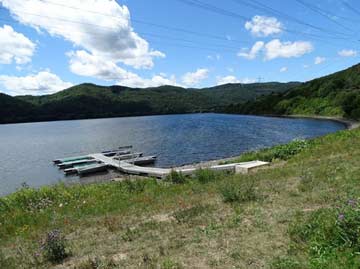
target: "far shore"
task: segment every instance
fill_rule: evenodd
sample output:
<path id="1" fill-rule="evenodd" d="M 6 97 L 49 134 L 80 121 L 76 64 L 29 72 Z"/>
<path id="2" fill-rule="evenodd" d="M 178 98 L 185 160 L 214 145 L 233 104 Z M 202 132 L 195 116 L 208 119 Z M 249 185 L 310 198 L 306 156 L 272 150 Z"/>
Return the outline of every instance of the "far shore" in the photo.
<path id="1" fill-rule="evenodd" d="M 276 116 L 274 117 L 291 118 L 298 118 L 311 119 L 324 120 L 328 120 L 337 122 L 341 123 L 345 125 L 347 129 L 351 130 L 356 128 L 360 127 L 360 122 L 358 121 L 347 119 L 340 117 L 322 116 L 316 116 L 298 115 L 286 115 L 282 116 Z"/>

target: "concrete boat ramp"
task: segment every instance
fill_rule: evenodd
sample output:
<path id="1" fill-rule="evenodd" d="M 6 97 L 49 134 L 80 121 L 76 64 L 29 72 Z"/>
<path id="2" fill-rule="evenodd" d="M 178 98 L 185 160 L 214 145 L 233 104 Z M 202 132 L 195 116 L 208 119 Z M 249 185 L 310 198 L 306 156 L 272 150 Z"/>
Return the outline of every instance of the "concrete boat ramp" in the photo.
<path id="1" fill-rule="evenodd" d="M 148 167 L 136 165 L 136 158 L 126 159 L 119 158 L 118 155 L 110 157 L 103 153 L 97 153 L 84 156 L 63 159 L 59 159 L 54 161 L 59 167 L 59 168 L 66 167 L 65 173 L 77 173 L 80 175 L 93 173 L 105 170 L 108 168 L 112 168 L 126 174 L 144 176 L 159 178 L 164 178 L 173 171 L 181 173 L 185 175 L 190 175 L 199 169 L 204 168 L 216 171 L 227 171 L 245 174 L 254 169 L 268 165 L 270 163 L 256 160 L 256 161 L 218 165 L 207 166 L 201 167 L 201 166 L 186 168 L 164 168 Z M 156 156 L 140 157 L 142 161 L 148 158 L 150 163 L 155 160 Z M 81 164 L 81 167 L 76 165 Z M 86 165 L 87 161 L 89 165 Z"/>

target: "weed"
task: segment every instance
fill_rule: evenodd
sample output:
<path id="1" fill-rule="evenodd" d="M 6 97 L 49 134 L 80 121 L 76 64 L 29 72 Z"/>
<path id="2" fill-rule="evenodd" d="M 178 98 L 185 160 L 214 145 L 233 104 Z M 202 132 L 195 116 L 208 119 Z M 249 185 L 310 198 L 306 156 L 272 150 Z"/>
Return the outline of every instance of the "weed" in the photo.
<path id="1" fill-rule="evenodd" d="M 144 191 L 146 183 L 144 180 L 132 180 L 126 179 L 123 184 L 126 191 L 130 193 L 140 193 Z"/>
<path id="2" fill-rule="evenodd" d="M 315 179 L 311 172 L 307 171 L 303 171 L 300 177 L 299 191 L 303 192 L 310 191 L 313 189 L 316 183 L 315 184 Z"/>
<path id="3" fill-rule="evenodd" d="M 66 243 L 65 239 L 61 234 L 59 230 L 54 230 L 48 233 L 47 233 L 46 237 L 41 247 L 44 253 L 44 255 L 45 259 L 53 263 L 59 263 L 61 262 L 70 255 L 66 248 Z"/>
<path id="4" fill-rule="evenodd" d="M 211 222 L 210 224 L 204 227 L 200 227 L 199 230 L 199 231 L 207 236 L 212 236 L 215 232 L 221 228 L 221 225 L 220 225 L 216 223 Z"/>
<path id="5" fill-rule="evenodd" d="M 208 169 L 198 169 L 195 174 L 195 178 L 201 183 L 207 183 L 213 181 L 214 181 L 219 177 L 219 173 L 216 172 L 212 170 Z"/>
<path id="6" fill-rule="evenodd" d="M 109 232 L 113 232 L 117 231 L 120 227 L 118 219 L 114 217 L 110 216 L 106 216 L 103 222 L 104 226 L 106 227 Z"/>
<path id="7" fill-rule="evenodd" d="M 116 268 L 116 264 L 112 261 L 111 261 L 97 257 L 93 258 L 90 258 L 82 262 L 76 266 L 75 267 L 74 269 L 109 269 Z"/>
<path id="8" fill-rule="evenodd" d="M 359 268 L 360 262 L 358 257 L 360 250 L 360 206 L 357 200 L 351 199 L 335 208 L 320 209 L 312 213 L 310 217 L 299 219 L 290 226 L 290 237 L 294 243 L 295 249 L 299 250 L 306 249 L 309 254 L 309 263 L 311 268 Z"/>
<path id="9" fill-rule="evenodd" d="M 199 205 L 198 205 L 193 207 L 177 211 L 173 214 L 174 217 L 178 223 L 185 223 L 189 222 L 194 218 L 203 214 L 211 208 L 209 206 Z"/>
<path id="10" fill-rule="evenodd" d="M 128 227 L 125 232 L 122 236 L 122 239 L 127 242 L 131 242 L 135 240 L 139 235 L 139 231 L 135 228 L 130 228 Z"/>
<path id="11" fill-rule="evenodd" d="M 316 143 L 312 140 L 295 140 L 287 144 L 281 145 L 253 152 L 249 152 L 242 155 L 234 160 L 230 161 L 235 163 L 238 162 L 243 162 L 255 160 L 260 160 L 270 162 L 276 159 L 287 160 L 314 145 Z"/>
<path id="12" fill-rule="evenodd" d="M 178 172 L 174 170 L 172 170 L 170 174 L 167 176 L 166 180 L 172 183 L 177 184 L 184 184 L 186 181 L 186 179 L 184 175 L 180 172 Z"/>
<path id="13" fill-rule="evenodd" d="M 302 269 L 304 268 L 300 263 L 293 259 L 288 257 L 277 257 L 272 263 L 270 268 L 273 269 Z"/>
<path id="14" fill-rule="evenodd" d="M 5 256 L 1 249 L 0 250 L 0 268 L 15 269 L 18 267 L 15 264 L 15 262 L 13 258 L 11 258 L 5 257 Z"/>
<path id="15" fill-rule="evenodd" d="M 168 258 L 166 259 L 162 262 L 162 264 L 161 268 L 166 269 L 178 269 L 182 268 L 179 263 L 176 262 Z"/>
<path id="16" fill-rule="evenodd" d="M 257 196 L 255 190 L 254 181 L 250 180 L 246 181 L 245 180 L 238 183 L 230 183 L 228 182 L 224 184 L 220 187 L 220 193 L 222 196 L 224 202 L 226 203 L 230 203 L 239 202 L 241 203 L 253 201 L 257 200 Z"/>

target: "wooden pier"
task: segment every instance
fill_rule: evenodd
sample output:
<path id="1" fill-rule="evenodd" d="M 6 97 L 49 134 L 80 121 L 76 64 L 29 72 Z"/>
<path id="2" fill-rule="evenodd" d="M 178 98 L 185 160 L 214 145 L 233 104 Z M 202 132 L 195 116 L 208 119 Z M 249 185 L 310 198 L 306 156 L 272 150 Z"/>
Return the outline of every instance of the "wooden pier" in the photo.
<path id="1" fill-rule="evenodd" d="M 208 169 L 216 171 L 228 171 L 242 174 L 247 173 L 253 169 L 268 165 L 270 163 L 259 161 L 254 161 L 211 166 L 207 167 L 174 168 L 161 168 L 140 166 L 135 164 L 137 159 L 127 152 L 123 151 L 123 155 L 117 155 L 113 156 L 105 153 L 98 153 L 72 158 L 60 159 L 53 161 L 61 168 L 70 168 L 64 171 L 66 172 L 80 174 L 78 175 L 93 173 L 102 170 L 106 170 L 106 168 L 113 168 L 123 173 L 127 174 L 152 177 L 163 178 L 170 174 L 173 171 L 186 175 L 190 175 L 199 169 Z M 155 162 L 156 156 L 146 156 L 138 162 L 146 160 Z M 132 158 L 125 158 L 125 154 Z M 77 168 L 76 164 L 81 164 L 81 166 Z M 140 155 L 139 153 L 134 155 Z"/>
<path id="2" fill-rule="evenodd" d="M 170 174 L 172 170 L 185 175 L 190 175 L 200 168 L 173 168 L 175 169 L 166 168 L 144 167 L 131 164 L 125 161 L 113 160 L 115 159 L 107 157 L 100 154 L 92 154 L 91 157 L 111 167 L 115 168 L 124 173 L 128 174 L 154 177 L 159 178 L 163 178 Z M 251 161 L 249 162 L 236 163 L 230 164 L 220 165 L 216 165 L 208 167 L 203 167 L 211 170 L 218 171 L 227 171 L 244 174 L 249 172 L 253 169 L 265 166 L 270 164 L 268 162 L 256 161 Z"/>

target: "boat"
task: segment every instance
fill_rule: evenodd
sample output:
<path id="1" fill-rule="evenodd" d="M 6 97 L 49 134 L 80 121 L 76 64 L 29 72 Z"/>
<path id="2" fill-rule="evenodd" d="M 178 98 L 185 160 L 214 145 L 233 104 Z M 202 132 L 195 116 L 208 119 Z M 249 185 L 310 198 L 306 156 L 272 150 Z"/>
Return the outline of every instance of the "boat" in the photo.
<path id="1" fill-rule="evenodd" d="M 77 172 L 79 175 L 83 175 L 92 173 L 101 172 L 106 170 L 108 166 L 106 164 L 100 163 L 96 163 L 98 164 L 94 164 L 78 168 L 76 168 Z"/>
<path id="2" fill-rule="evenodd" d="M 126 160 L 127 163 L 130 163 L 136 165 L 146 165 L 155 163 L 157 156 L 143 156 L 145 157 L 140 157 Z"/>
<path id="3" fill-rule="evenodd" d="M 112 157 L 116 155 L 122 155 L 129 154 L 132 152 L 129 150 L 115 150 L 117 151 L 112 151 L 102 152 L 103 155 L 107 157 Z"/>
<path id="4" fill-rule="evenodd" d="M 78 169 L 84 167 L 89 166 L 89 163 L 81 163 L 83 164 L 74 165 L 73 167 L 64 169 L 64 171 L 65 175 L 69 175 L 76 174 L 78 173 Z"/>
<path id="5" fill-rule="evenodd" d="M 104 154 L 113 152 L 117 152 L 125 150 L 128 150 L 132 148 L 132 145 L 128 145 L 130 146 L 122 146 L 117 149 L 111 150 L 102 151 L 101 153 Z"/>
<path id="6" fill-rule="evenodd" d="M 83 159 L 81 160 L 74 161 L 68 162 L 66 162 L 58 164 L 58 166 L 60 169 L 64 169 L 72 167 L 75 165 L 84 164 L 88 164 L 93 163 L 98 161 L 94 159 Z"/>
<path id="7" fill-rule="evenodd" d="M 76 157 L 72 157 L 60 159 L 53 160 L 55 161 L 52 161 L 56 164 L 67 162 L 77 161 L 80 160 L 91 159 L 91 157 L 87 156 L 78 156 Z"/>
<path id="8" fill-rule="evenodd" d="M 133 153 L 117 156 L 114 157 L 115 160 L 120 160 L 118 161 L 132 159 L 140 157 L 142 157 L 143 153 L 141 152 L 137 152 L 139 153 Z"/>

